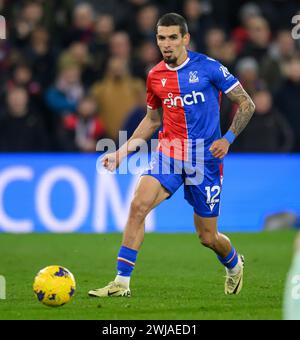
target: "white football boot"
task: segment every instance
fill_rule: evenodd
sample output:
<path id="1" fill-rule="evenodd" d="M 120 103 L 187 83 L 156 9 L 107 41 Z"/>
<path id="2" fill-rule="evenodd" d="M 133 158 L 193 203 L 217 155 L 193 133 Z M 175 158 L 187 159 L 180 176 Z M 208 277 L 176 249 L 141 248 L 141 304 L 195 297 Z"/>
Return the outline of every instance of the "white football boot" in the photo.
<path id="1" fill-rule="evenodd" d="M 242 288 L 243 284 L 243 280 L 244 262 L 244 256 L 242 255 L 238 255 L 238 259 L 240 267 L 240 269 L 238 273 L 234 275 L 230 274 L 228 270 L 226 270 L 225 289 L 225 293 L 226 295 L 230 295 L 235 294 L 235 295 L 239 294 Z"/>
<path id="2" fill-rule="evenodd" d="M 112 281 L 106 286 L 102 288 L 88 291 L 88 295 L 92 297 L 130 297 L 131 295 L 130 289 L 126 288 L 123 287 L 114 281 Z"/>

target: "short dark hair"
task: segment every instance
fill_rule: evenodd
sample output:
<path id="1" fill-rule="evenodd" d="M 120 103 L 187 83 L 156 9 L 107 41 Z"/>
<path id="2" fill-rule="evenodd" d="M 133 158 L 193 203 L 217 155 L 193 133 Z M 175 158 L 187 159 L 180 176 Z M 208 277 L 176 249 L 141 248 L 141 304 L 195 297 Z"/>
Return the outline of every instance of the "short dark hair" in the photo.
<path id="1" fill-rule="evenodd" d="M 160 18 L 157 24 L 156 30 L 157 28 L 158 30 L 158 26 L 178 26 L 180 27 L 180 31 L 182 35 L 183 36 L 188 33 L 188 26 L 186 21 L 184 17 L 176 13 L 167 13 Z"/>

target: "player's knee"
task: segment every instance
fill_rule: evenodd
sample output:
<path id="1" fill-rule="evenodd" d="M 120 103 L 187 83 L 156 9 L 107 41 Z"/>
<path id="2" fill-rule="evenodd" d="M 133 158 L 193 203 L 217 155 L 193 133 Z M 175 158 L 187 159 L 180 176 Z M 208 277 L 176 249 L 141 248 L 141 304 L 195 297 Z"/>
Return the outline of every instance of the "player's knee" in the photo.
<path id="1" fill-rule="evenodd" d="M 144 219 L 146 216 L 150 208 L 150 203 L 146 200 L 145 200 L 138 198 L 134 198 L 132 202 L 131 203 L 130 212 L 130 216 L 131 218 Z"/>
<path id="2" fill-rule="evenodd" d="M 214 249 L 214 248 L 216 241 L 216 236 L 214 234 L 206 233 L 204 234 L 199 234 L 199 238 L 202 245 L 208 248 Z"/>

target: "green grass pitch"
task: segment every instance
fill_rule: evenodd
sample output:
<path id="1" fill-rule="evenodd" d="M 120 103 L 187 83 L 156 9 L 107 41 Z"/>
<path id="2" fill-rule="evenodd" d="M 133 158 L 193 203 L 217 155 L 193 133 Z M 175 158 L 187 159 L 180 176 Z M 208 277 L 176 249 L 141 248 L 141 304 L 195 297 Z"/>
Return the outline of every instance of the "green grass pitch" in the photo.
<path id="1" fill-rule="evenodd" d="M 22 235 L 0 234 L 0 274 L 6 277 L 6 300 L 0 300 L 0 319 L 98 319 L 113 320 L 166 319 L 170 320 L 191 319 L 282 319 L 282 299 L 285 280 L 292 256 L 292 244 L 296 233 L 287 231 L 265 233 L 234 233 L 229 235 L 236 248 L 245 255 L 246 264 L 244 288 L 239 296 L 224 296 L 223 289 L 225 272 L 213 252 L 201 246 L 196 236 L 192 234 L 146 234 L 142 249 L 138 256 L 137 264 L 131 282 L 132 298 L 108 298 L 100 299 L 87 297 L 87 291 L 104 285 L 115 276 L 116 258 L 121 240 L 121 234 L 30 234 Z M 77 288 L 74 298 L 66 306 L 53 308 L 42 305 L 33 294 L 32 283 L 35 275 L 41 268 L 54 264 L 58 264 L 66 267 L 73 272 L 77 282 Z"/>

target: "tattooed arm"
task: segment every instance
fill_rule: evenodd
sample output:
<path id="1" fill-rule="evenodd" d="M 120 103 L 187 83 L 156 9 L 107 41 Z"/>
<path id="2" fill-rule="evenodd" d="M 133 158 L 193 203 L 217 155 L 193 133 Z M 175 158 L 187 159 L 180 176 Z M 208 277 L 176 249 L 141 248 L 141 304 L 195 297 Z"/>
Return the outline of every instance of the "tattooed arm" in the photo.
<path id="1" fill-rule="evenodd" d="M 235 115 L 232 123 L 228 131 L 223 138 L 218 140 L 213 143 L 210 149 L 214 157 L 222 159 L 228 152 L 229 146 L 233 141 L 244 129 L 247 125 L 251 118 L 255 110 L 255 106 L 249 95 L 247 93 L 243 88 L 242 85 L 237 85 L 234 89 L 227 94 L 228 98 L 235 103 L 239 105 L 239 107 Z"/>
<path id="2" fill-rule="evenodd" d="M 230 91 L 227 95 L 230 100 L 239 105 L 239 107 L 235 115 L 232 123 L 229 130 L 233 132 L 237 136 L 242 132 L 250 120 L 255 110 L 255 106 L 253 102 L 248 94 L 241 85 L 237 85 L 232 91 Z"/>

